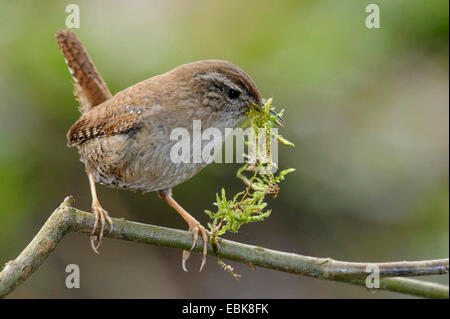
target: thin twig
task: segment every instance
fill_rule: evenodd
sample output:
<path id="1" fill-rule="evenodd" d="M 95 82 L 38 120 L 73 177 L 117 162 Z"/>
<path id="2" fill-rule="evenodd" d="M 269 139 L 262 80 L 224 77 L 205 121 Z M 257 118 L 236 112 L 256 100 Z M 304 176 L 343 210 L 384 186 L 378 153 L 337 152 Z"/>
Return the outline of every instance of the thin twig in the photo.
<path id="1" fill-rule="evenodd" d="M 370 273 L 368 267 L 378 267 L 380 279 L 380 289 L 394 291 L 416 296 L 435 298 L 449 298 L 449 290 L 448 286 L 410 279 L 402 278 L 382 278 L 386 277 L 405 277 L 444 274 L 448 274 L 449 266 L 449 259 L 445 259 L 421 261 L 408 261 L 381 263 L 359 263 L 340 261 L 327 258 L 312 257 L 272 250 L 221 239 L 218 257 L 232 260 L 249 265 L 262 267 L 322 279 L 348 282 L 354 284 L 365 286 L 365 279 Z M 76 231 L 86 233 L 90 233 L 94 223 L 94 215 L 72 207 L 74 199 L 67 197 L 63 203 L 55 210 L 35 237 L 16 259 L 7 263 L 0 273 L 0 297 L 6 296 L 37 270 L 42 263 L 54 249 L 65 234 Z M 105 231 L 105 236 L 115 238 L 155 245 L 183 249 L 190 249 L 192 242 L 192 234 L 185 231 L 133 222 L 122 219 L 114 219 L 114 226 L 111 233 Z M 208 254 L 213 255 L 213 247 L 209 243 Z M 200 253 L 201 249 L 200 241 L 194 250 Z"/>

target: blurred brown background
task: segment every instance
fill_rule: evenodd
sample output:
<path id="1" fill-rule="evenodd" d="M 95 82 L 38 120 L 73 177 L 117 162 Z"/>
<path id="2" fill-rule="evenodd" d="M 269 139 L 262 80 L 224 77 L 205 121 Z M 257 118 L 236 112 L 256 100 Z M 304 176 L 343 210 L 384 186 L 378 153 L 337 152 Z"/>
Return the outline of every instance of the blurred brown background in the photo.
<path id="1" fill-rule="evenodd" d="M 135 83 L 184 63 L 202 59 L 227 59 L 240 66 L 253 77 L 265 97 L 274 97 L 275 102 L 286 109 L 287 127 L 281 133 L 296 144 L 295 150 L 280 146 L 280 168 L 298 168 L 282 186 L 280 197 L 269 202 L 274 211 L 267 221 L 242 227 L 238 235 L 227 235 L 228 239 L 301 254 L 355 261 L 374 261 L 412 260 L 449 257 L 449 176 L 448 1 L 194 1 L 107 1 L 0 1 L 0 264 L 15 258 L 33 237 L 51 213 L 68 194 L 74 194 L 79 209 L 90 210 L 88 181 L 75 149 L 67 149 L 65 133 L 79 115 L 72 91 L 72 80 L 54 39 L 54 32 L 65 28 L 66 4 L 77 3 L 81 11 L 81 28 L 76 31 L 112 91 L 116 92 Z M 321 281 L 264 269 L 251 270 L 240 264 L 232 264 L 243 277 L 238 283 L 209 257 L 205 271 L 197 273 L 200 257 L 195 253 L 189 261 L 190 273 L 181 271 L 181 251 L 109 239 L 104 240 L 100 255 L 93 254 L 86 235 L 69 234 L 38 271 L 12 294 L 11 298 L 215 298 L 326 298 L 375 298 L 404 296 L 385 292 L 371 294 L 362 288 L 339 283 Z M 173 189 L 177 200 L 204 224 L 208 219 L 202 210 L 211 208 L 217 191 L 223 186 L 232 194 L 243 187 L 235 177 L 237 165 L 214 163 L 192 179 Z M 147 223 L 185 229 L 184 221 L 153 193 L 145 195 L 98 187 L 101 203 L 114 216 Z M 365 28 L 365 7 L 370 3 L 380 4 L 381 29 Z M 67 289 L 65 267 L 72 262 L 81 267 L 81 289 Z M 430 279 L 448 284 L 448 276 Z"/>

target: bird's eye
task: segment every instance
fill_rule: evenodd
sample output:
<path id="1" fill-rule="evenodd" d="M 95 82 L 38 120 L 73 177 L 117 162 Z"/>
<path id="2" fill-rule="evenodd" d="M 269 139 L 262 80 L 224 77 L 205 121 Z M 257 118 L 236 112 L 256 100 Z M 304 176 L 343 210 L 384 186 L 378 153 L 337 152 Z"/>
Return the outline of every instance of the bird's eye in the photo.
<path id="1" fill-rule="evenodd" d="M 232 89 L 229 89 L 228 94 L 229 98 L 231 99 L 235 99 L 239 97 L 240 96 L 240 92 L 236 90 Z"/>

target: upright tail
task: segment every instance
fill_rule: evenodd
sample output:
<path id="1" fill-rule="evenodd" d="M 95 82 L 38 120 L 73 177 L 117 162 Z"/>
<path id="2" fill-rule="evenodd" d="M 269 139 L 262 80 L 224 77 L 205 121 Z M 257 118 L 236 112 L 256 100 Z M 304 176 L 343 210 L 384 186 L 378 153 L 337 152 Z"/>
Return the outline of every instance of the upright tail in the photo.
<path id="1" fill-rule="evenodd" d="M 75 82 L 75 88 L 74 93 L 78 99 L 80 104 L 80 110 L 83 114 L 92 108 L 108 99 L 112 96 L 106 84 L 98 72 L 95 66 L 75 33 L 69 30 L 64 30 L 56 33 L 55 37 L 65 59 L 65 61 Z"/>

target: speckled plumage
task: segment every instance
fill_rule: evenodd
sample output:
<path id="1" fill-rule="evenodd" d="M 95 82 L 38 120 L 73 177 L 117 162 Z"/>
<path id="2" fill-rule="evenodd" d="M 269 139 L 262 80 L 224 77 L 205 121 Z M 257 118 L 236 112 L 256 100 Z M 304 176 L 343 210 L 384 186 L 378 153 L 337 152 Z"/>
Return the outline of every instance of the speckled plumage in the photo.
<path id="1" fill-rule="evenodd" d="M 203 242 L 201 271 L 206 261 L 209 232 L 172 197 L 171 188 L 191 177 L 210 162 L 207 158 L 204 162 L 193 160 L 192 151 L 202 149 L 206 142 L 196 143 L 191 138 L 181 143 L 182 147 L 190 149 L 190 160 L 179 163 L 171 160 L 172 145 L 180 142 L 169 138 L 174 129 L 180 128 L 192 134 L 193 128 L 200 121 L 203 130 L 212 127 L 220 129 L 223 138 L 225 128 L 233 127 L 242 116 L 250 104 L 260 104 L 262 100 L 255 84 L 247 74 L 232 63 L 218 60 L 201 61 L 182 65 L 164 74 L 153 77 L 128 88 L 112 96 L 106 84 L 101 77 L 75 33 L 69 30 L 63 30 L 56 33 L 56 38 L 75 83 L 74 92 L 78 99 L 82 116 L 71 128 L 67 134 L 68 146 L 76 146 L 86 167 L 92 198 L 92 211 L 95 216 L 95 222 L 90 236 L 91 248 L 97 253 L 101 243 L 106 224 L 112 231 L 114 224 L 108 213 L 101 205 L 97 195 L 95 181 L 100 182 L 108 186 L 141 191 L 158 191 L 158 196 L 175 209 L 186 222 L 193 235 L 193 245 L 190 250 L 183 250 L 182 259 L 182 268 L 187 271 L 186 262 L 200 235 Z"/>
<path id="2" fill-rule="evenodd" d="M 207 60 L 182 65 L 164 74 L 156 76 L 136 84 L 118 93 L 111 98 L 84 113 L 68 132 L 68 146 L 78 146 L 82 162 L 94 173 L 96 181 L 108 186 L 145 192 L 168 189 L 190 178 L 207 165 L 207 163 L 173 163 L 170 158 L 171 147 L 178 141 L 170 141 L 170 132 L 175 128 L 185 128 L 192 134 L 193 120 L 201 120 L 202 130 L 211 127 L 216 127 L 223 132 L 226 127 L 233 127 L 242 117 L 250 103 L 261 103 L 261 97 L 253 81 L 244 71 L 229 62 L 217 60 Z M 227 89 L 233 89 L 241 92 L 239 99 L 233 100 L 227 96 Z"/>

